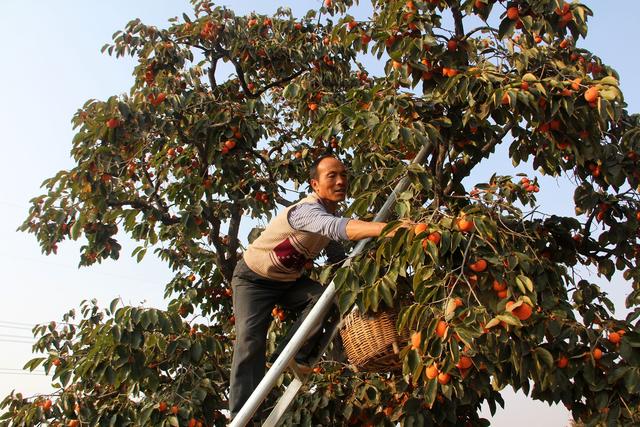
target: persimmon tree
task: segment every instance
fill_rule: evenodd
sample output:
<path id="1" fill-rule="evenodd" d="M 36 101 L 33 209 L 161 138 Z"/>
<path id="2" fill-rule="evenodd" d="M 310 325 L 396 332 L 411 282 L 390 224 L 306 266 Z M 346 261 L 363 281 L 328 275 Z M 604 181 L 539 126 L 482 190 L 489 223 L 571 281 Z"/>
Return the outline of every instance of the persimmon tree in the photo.
<path id="1" fill-rule="evenodd" d="M 418 226 L 372 242 L 349 266 L 337 270 L 316 265 L 310 273 L 324 281 L 335 279 L 343 314 L 355 305 L 367 313 L 394 307 L 398 312 L 398 329 L 412 335 L 401 352 L 403 372 L 355 373 L 334 362 L 323 363 L 315 375 L 313 392 L 302 392 L 284 420 L 287 425 L 423 425 L 488 425 L 478 414 L 481 404 L 504 405 L 500 392 L 507 384 L 539 401 L 564 404 L 578 422 L 637 425 L 640 381 L 639 334 L 640 273 L 638 265 L 640 127 L 638 117 L 627 112 L 615 69 L 581 46 L 591 12 L 586 6 L 561 0 L 511 1 L 478 0 L 372 1 L 369 20 L 357 21 L 350 15 L 353 0 L 325 0 L 321 8 L 298 18 L 282 8 L 274 16 L 240 15 L 204 1 L 193 1 L 194 13 L 170 20 L 164 29 L 133 20 L 103 48 L 110 56 L 135 56 L 134 82 L 127 94 L 86 102 L 72 119 L 76 132 L 71 151 L 77 165 L 44 181 L 45 193 L 35 199 L 21 230 L 34 234 L 45 253 L 55 253 L 61 241 L 82 239 L 80 266 L 119 258 L 121 234 L 140 242 L 132 255 L 141 259 L 150 248 L 176 272 L 166 287 L 168 310 L 82 302 L 80 313 L 68 312 L 62 322 L 35 327 L 39 357 L 27 363 L 28 368 L 44 367 L 58 390 L 51 395 L 26 398 L 17 392 L 4 399 L 1 424 L 104 425 L 224 425 L 233 332 L 230 277 L 243 247 L 240 224 L 249 217 L 266 220 L 276 209 L 296 201 L 312 158 L 329 151 L 344 159 L 353 175 L 347 214 L 372 219 L 400 178 L 409 176 L 411 184 L 399 197 L 392 220 L 411 219 Z M 574 186 L 575 217 L 536 213 L 537 177 L 493 175 L 475 184 L 468 177 L 478 164 L 489 162 L 497 169 L 507 160 L 541 174 L 567 178 Z M 629 285 L 626 319 L 613 316 L 613 305 L 597 284 L 581 278 L 582 271 L 592 271 L 605 280 L 620 272 Z M 289 322 L 276 307 L 271 344 L 280 339 Z M 426 162 L 409 165 L 409 161 L 423 145 L 429 149 Z M 373 75 L 364 64 L 383 63 L 384 74 Z M 499 158 L 498 145 L 508 145 L 508 158 Z M 278 387 L 269 399 L 273 402 L 283 390 Z"/>

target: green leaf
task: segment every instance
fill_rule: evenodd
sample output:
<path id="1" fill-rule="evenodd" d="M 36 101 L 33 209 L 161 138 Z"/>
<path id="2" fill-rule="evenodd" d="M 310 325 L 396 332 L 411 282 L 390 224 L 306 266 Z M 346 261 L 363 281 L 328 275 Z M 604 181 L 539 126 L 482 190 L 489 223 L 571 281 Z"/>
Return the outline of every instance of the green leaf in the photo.
<path id="1" fill-rule="evenodd" d="M 288 85 L 284 88 L 283 95 L 286 99 L 290 99 L 294 98 L 298 95 L 300 87 L 297 83 L 292 83 Z"/>
<path id="2" fill-rule="evenodd" d="M 152 406 L 148 406 L 141 411 L 137 421 L 138 425 L 145 425 L 149 419 L 154 409 L 154 407 Z"/>
<path id="3" fill-rule="evenodd" d="M 390 284 L 386 275 L 378 286 L 380 295 L 381 295 L 383 300 L 388 307 L 393 307 L 394 305 L 392 290 L 395 286 L 394 282 Z"/>
<path id="4" fill-rule="evenodd" d="M 355 302 L 357 298 L 357 293 L 350 291 L 346 291 L 339 296 L 338 304 L 340 312 L 343 315 L 351 308 Z"/>
<path id="5" fill-rule="evenodd" d="M 527 292 L 532 293 L 533 291 L 533 282 L 526 276 L 521 274 L 517 276 L 515 280 L 518 287 L 523 294 L 526 294 Z"/>
<path id="6" fill-rule="evenodd" d="M 501 39 L 511 35 L 515 29 L 516 21 L 512 20 L 507 17 L 505 17 L 501 22 L 499 27 L 498 38 Z"/>
<path id="7" fill-rule="evenodd" d="M 364 280 L 366 284 L 371 285 L 374 283 L 378 275 L 378 266 L 371 258 L 366 258 L 361 268 L 360 275 Z"/>
<path id="8" fill-rule="evenodd" d="M 333 283 L 337 291 L 341 291 L 343 288 L 347 289 L 351 289 L 351 284 L 347 280 L 349 273 L 350 267 L 342 267 L 337 270 L 333 280 Z"/>
<path id="9" fill-rule="evenodd" d="M 549 368 L 553 367 L 554 363 L 552 354 L 549 351 L 542 347 L 537 347 L 535 351 L 536 356 L 540 358 Z"/>
<path id="10" fill-rule="evenodd" d="M 203 352 L 202 343 L 201 345 L 200 341 L 196 341 L 191 347 L 191 360 L 195 363 L 199 362 L 202 356 Z"/>
<path id="11" fill-rule="evenodd" d="M 437 394 L 438 384 L 435 379 L 430 380 L 425 378 L 426 386 L 424 390 L 425 397 L 425 401 L 428 405 L 432 405 L 435 401 Z"/>
<path id="12" fill-rule="evenodd" d="M 500 319 L 497 317 L 495 317 L 485 324 L 484 328 L 486 329 L 490 329 L 500 324 Z"/>
<path id="13" fill-rule="evenodd" d="M 630 394 L 637 393 L 640 386 L 640 377 L 638 368 L 632 368 L 624 377 L 624 383 L 627 390 Z"/>
<path id="14" fill-rule="evenodd" d="M 327 266 L 322 269 L 318 279 L 321 284 L 327 284 L 332 273 L 333 268 L 331 266 Z"/>
<path id="15" fill-rule="evenodd" d="M 114 313 L 118 303 L 120 300 L 120 298 L 115 298 L 110 304 L 109 309 L 110 313 Z"/>
<path id="16" fill-rule="evenodd" d="M 430 124 L 435 125 L 433 126 L 450 127 L 452 126 L 452 122 L 451 121 L 448 117 L 442 116 L 431 120 Z"/>
<path id="17" fill-rule="evenodd" d="M 504 314 L 497 315 L 496 318 L 497 319 L 506 323 L 513 326 L 519 327 L 523 326 L 519 319 L 512 314 L 508 312 Z"/>
<path id="18" fill-rule="evenodd" d="M 141 248 L 137 253 L 136 257 L 136 261 L 139 263 L 141 262 L 145 255 L 147 250 L 146 248 Z"/>

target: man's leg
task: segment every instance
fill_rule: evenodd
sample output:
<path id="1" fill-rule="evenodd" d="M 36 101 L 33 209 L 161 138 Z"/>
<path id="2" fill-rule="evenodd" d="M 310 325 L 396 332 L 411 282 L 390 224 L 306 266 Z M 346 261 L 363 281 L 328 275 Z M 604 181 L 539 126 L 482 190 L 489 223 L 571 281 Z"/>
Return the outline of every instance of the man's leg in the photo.
<path id="1" fill-rule="evenodd" d="M 253 279 L 257 277 L 240 261 L 232 280 L 234 314 L 236 318 L 235 326 L 236 334 L 230 380 L 230 395 L 229 408 L 232 418 L 237 414 L 265 374 L 265 367 L 266 337 L 271 318 L 271 310 L 282 290 L 270 285 L 259 279 L 257 284 Z"/>
<path id="2" fill-rule="evenodd" d="M 302 277 L 297 281 L 292 283 L 287 292 L 282 295 L 282 305 L 292 310 L 300 312 L 299 317 L 289 330 L 287 335 L 272 358 L 277 357 L 305 319 L 324 291 L 326 289 L 321 284 L 307 277 Z M 335 315 L 334 305 L 333 305 L 322 321 L 314 325 L 308 336 L 307 340 L 300 349 L 295 358 L 297 362 L 307 364 L 319 356 L 320 346 L 325 332 L 330 330 L 333 325 L 325 324 L 330 315 Z"/>

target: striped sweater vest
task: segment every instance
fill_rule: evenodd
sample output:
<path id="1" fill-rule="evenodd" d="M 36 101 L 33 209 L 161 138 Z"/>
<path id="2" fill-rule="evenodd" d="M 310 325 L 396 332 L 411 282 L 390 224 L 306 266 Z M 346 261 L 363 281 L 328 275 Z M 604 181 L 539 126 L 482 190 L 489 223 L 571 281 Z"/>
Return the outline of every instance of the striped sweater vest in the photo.
<path id="1" fill-rule="evenodd" d="M 293 205 L 286 208 L 275 217 L 257 239 L 252 242 L 244 253 L 243 258 L 248 267 L 257 274 L 269 279 L 279 281 L 295 281 L 302 275 L 302 271 L 306 262 L 317 257 L 322 250 L 328 245 L 330 239 L 319 234 L 292 229 L 288 221 L 288 213 L 294 206 L 304 203 L 320 203 L 316 194 L 311 194 Z"/>

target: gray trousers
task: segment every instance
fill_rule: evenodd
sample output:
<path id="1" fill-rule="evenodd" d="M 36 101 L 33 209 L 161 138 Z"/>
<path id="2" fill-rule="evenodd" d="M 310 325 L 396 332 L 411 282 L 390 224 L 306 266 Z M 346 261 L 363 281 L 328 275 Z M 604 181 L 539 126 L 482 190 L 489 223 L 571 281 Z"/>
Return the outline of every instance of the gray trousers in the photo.
<path id="1" fill-rule="evenodd" d="M 236 336 L 230 378 L 229 410 L 233 419 L 258 385 L 265 373 L 267 332 L 272 319 L 271 311 L 276 303 L 287 309 L 301 313 L 296 322 L 292 326 L 283 342 L 272 358 L 273 362 L 310 311 L 325 289 L 321 284 L 305 276 L 293 282 L 281 282 L 270 280 L 258 275 L 248 268 L 243 259 L 237 263 L 232 280 L 233 302 Z M 306 343 L 302 346 L 295 358 L 297 362 L 305 364 L 320 356 L 318 352 L 323 345 L 324 328 L 330 326 L 324 322 L 313 327 Z M 336 313 L 335 309 L 326 314 L 328 319 L 331 315 Z"/>

